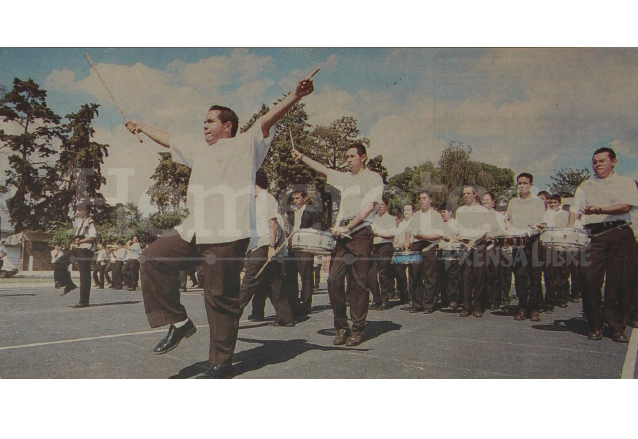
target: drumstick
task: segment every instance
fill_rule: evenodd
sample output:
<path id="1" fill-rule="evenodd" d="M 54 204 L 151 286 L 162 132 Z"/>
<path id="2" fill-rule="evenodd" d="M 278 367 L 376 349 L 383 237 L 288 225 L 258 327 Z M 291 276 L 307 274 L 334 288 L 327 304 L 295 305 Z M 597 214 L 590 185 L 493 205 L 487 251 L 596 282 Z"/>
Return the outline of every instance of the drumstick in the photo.
<path id="1" fill-rule="evenodd" d="M 98 78 L 114 102 L 124 117 L 127 123 L 130 120 L 127 115 L 111 92 L 108 86 L 101 76 L 95 65 L 93 63 L 90 57 L 86 51 L 84 54 L 87 60 L 96 74 Z M 135 133 L 140 143 L 144 142 L 137 132 Z"/>
<path id="2" fill-rule="evenodd" d="M 276 254 L 282 249 L 296 232 L 294 230 L 290 235 L 279 248 L 276 249 Z M 270 259 L 268 259 L 257 274 L 256 274 L 255 278 L 259 277 L 259 276 L 263 271 L 266 267 L 270 261 Z"/>
<path id="3" fill-rule="evenodd" d="M 438 245 L 441 240 L 437 240 L 432 243 L 427 247 L 422 250 L 422 254 L 423 253 L 429 250 L 435 246 L 436 245 Z"/>

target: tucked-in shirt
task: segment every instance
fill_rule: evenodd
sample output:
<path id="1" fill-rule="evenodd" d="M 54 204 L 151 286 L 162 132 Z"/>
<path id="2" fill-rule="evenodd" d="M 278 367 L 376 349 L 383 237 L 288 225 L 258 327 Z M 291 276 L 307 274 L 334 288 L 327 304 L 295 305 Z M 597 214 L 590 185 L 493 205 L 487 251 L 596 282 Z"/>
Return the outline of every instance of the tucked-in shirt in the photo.
<path id="1" fill-rule="evenodd" d="M 365 204 L 372 202 L 378 206 L 382 201 L 383 189 L 383 180 L 379 174 L 364 167 L 357 175 L 350 172 L 342 172 L 330 169 L 327 170 L 327 183 L 340 191 L 341 199 L 336 225 L 339 226 L 342 220 L 354 218 L 361 210 Z M 376 205 L 374 210 L 357 226 L 352 230 L 355 231 L 367 226 L 371 226 L 375 216 L 376 210 Z"/>
<path id="2" fill-rule="evenodd" d="M 98 264 L 102 263 L 106 263 L 106 262 L 109 258 L 107 251 L 104 249 L 100 249 L 96 254 L 96 261 Z"/>
<path id="3" fill-rule="evenodd" d="M 631 221 L 631 217 L 630 213 L 615 215 L 602 214 L 584 215 L 583 213 L 586 206 L 597 206 L 602 208 L 618 204 L 626 204 L 635 208 L 638 204 L 638 192 L 634 181 L 630 178 L 620 176 L 615 173 L 604 179 L 601 179 L 595 176 L 587 180 L 580 184 L 576 191 L 574 199 L 574 203 L 571 208 L 571 212 L 577 214 L 583 214 L 581 220 L 584 225 L 606 222 L 619 221 Z"/>
<path id="4" fill-rule="evenodd" d="M 440 214 L 431 208 L 424 212 L 420 210 L 413 214 L 410 221 L 409 231 L 413 238 L 417 235 L 443 235 L 444 222 Z M 414 240 L 418 241 L 421 239 L 414 238 Z"/>
<path id="5" fill-rule="evenodd" d="M 442 229 L 443 233 L 442 236 L 446 236 L 457 235 L 460 233 L 460 226 L 459 222 L 455 219 L 454 218 L 450 218 L 447 222 L 444 221 Z"/>
<path id="6" fill-rule="evenodd" d="M 491 231 L 491 227 L 489 223 L 489 211 L 483 206 L 479 204 L 469 206 L 465 205 L 458 208 L 456 214 L 456 218 L 459 223 L 459 238 L 464 239 L 475 239 Z"/>
<path id="7" fill-rule="evenodd" d="M 55 249 L 51 251 L 51 263 L 55 263 L 58 259 L 62 257 L 64 253 L 61 248 L 60 250 L 55 250 Z"/>
<path id="8" fill-rule="evenodd" d="M 397 229 L 396 224 L 396 217 L 386 212 L 384 215 L 376 215 L 372 225 L 372 229 L 374 233 L 390 234 L 394 237 Z M 373 244 L 389 243 L 393 243 L 393 238 L 373 237 Z"/>
<path id="9" fill-rule="evenodd" d="M 514 229 L 510 232 L 515 234 L 528 232 L 531 230 L 529 226 L 530 224 L 537 225 L 542 223 L 545 213 L 545 205 L 543 200 L 531 194 L 528 198 L 524 199 L 517 197 L 510 200 L 508 206 L 505 218 L 509 219 Z"/>
<path id="10" fill-rule="evenodd" d="M 123 261 L 126 254 L 126 250 L 123 248 L 117 248 L 112 254 L 112 261 Z"/>
<path id="11" fill-rule="evenodd" d="M 566 211 L 561 209 L 556 211 L 550 208 L 546 211 L 543 222 L 547 224 L 547 227 L 566 227 L 569 219 L 569 213 Z"/>
<path id="12" fill-rule="evenodd" d="M 250 130 L 233 138 L 219 139 L 214 145 L 207 145 L 203 139 L 195 143 L 183 137 L 173 137 L 170 145 L 173 161 L 191 168 L 187 199 L 189 214 L 177 229 L 183 239 L 190 242 L 194 234 L 198 243 L 225 243 L 247 238 L 251 239 L 249 248 L 254 248 L 257 244 L 255 208 L 255 175 L 266 156 L 276 128 L 272 126 L 267 139 L 263 136 L 259 119 Z"/>
<path id="13" fill-rule="evenodd" d="M 277 222 L 279 227 L 277 238 L 280 238 L 280 231 L 282 228 L 283 220 L 278 213 L 278 205 L 276 200 L 273 195 L 264 190 L 256 198 L 256 227 L 258 239 L 257 247 L 270 245 L 271 241 L 270 230 L 270 220 L 274 218 Z"/>
<path id="14" fill-rule="evenodd" d="M 77 218 L 74 222 L 75 232 L 75 236 L 84 235 L 84 239 L 89 238 L 97 239 L 97 231 L 93 219 L 89 217 L 85 217 L 84 219 Z M 78 245 L 79 248 L 88 249 L 93 249 L 95 245 L 95 241 L 92 243 L 83 243 Z"/>
<path id="15" fill-rule="evenodd" d="M 129 247 L 126 251 L 126 255 L 125 258 L 126 260 L 139 259 L 140 257 L 141 251 L 141 247 L 139 243 L 135 242 L 136 243 L 131 243 Z"/>
<path id="16" fill-rule="evenodd" d="M 405 234 L 408 230 L 410 226 L 412 217 L 409 220 L 403 219 L 396 228 L 396 231 L 394 241 L 395 245 L 402 245 L 406 244 Z"/>
<path id="17" fill-rule="evenodd" d="M 300 209 L 294 208 L 294 228 L 295 230 L 300 229 L 301 225 L 301 220 L 306 207 L 305 203 Z"/>

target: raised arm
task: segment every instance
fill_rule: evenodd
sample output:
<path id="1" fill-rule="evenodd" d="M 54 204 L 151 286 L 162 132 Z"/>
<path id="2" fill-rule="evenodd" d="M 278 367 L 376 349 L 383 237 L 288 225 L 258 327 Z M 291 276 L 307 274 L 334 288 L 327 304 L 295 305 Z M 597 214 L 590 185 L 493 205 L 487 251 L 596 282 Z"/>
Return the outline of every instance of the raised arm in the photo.
<path id="1" fill-rule="evenodd" d="M 283 100 L 276 105 L 267 113 L 261 117 L 261 125 L 263 136 L 268 138 L 270 128 L 280 120 L 292 106 L 302 98 L 308 95 L 314 91 L 313 76 L 321 69 L 317 67 L 311 74 L 299 81 L 295 90 L 287 95 Z"/>
<path id="2" fill-rule="evenodd" d="M 138 122 L 137 120 L 129 120 L 125 125 L 128 130 L 133 134 L 140 133 L 140 132 L 145 134 L 152 140 L 162 146 L 169 148 L 171 140 L 173 137 L 173 135 L 165 131 L 158 129 L 146 124 Z"/>
<path id="3" fill-rule="evenodd" d="M 328 168 L 322 164 L 310 158 L 296 149 L 292 148 L 292 154 L 293 158 L 298 161 L 301 160 L 305 164 L 315 171 L 327 176 Z"/>

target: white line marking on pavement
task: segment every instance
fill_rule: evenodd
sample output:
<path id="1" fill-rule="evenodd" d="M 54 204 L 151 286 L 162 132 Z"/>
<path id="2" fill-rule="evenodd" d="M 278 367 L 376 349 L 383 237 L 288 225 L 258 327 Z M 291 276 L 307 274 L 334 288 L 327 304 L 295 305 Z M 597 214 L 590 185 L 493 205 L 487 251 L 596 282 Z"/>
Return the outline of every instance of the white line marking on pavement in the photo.
<path id="1" fill-rule="evenodd" d="M 633 379 L 635 371 L 638 351 L 638 331 L 634 329 L 631 334 L 630 341 L 622 371 L 621 379 Z"/>

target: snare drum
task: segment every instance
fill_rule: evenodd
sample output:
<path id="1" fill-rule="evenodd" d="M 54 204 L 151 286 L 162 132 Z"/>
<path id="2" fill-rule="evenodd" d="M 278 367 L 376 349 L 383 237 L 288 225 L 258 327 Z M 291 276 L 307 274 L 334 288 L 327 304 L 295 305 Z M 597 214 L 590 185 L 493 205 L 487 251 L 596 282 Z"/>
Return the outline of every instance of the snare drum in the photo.
<path id="1" fill-rule="evenodd" d="M 505 250 L 515 248 L 525 247 L 530 244 L 537 238 L 537 234 L 525 234 L 521 235 L 497 235 L 492 238 L 493 246 L 499 248 L 501 248 Z"/>
<path id="2" fill-rule="evenodd" d="M 590 245 L 591 240 L 586 231 L 581 229 L 569 228 L 549 227 L 542 232 L 540 240 L 543 246 L 559 251 L 570 251 L 574 250 L 578 251 L 586 248 Z"/>
<path id="3" fill-rule="evenodd" d="M 468 250 L 466 246 L 462 243 L 458 243 L 450 243 L 440 244 L 436 252 L 436 256 L 437 260 L 443 262 L 448 261 L 448 262 L 452 261 L 453 262 L 462 260 L 466 255 Z"/>
<path id="4" fill-rule="evenodd" d="M 290 240 L 291 242 L 291 250 L 294 252 L 302 252 L 315 255 L 331 255 L 336 247 L 336 242 L 333 236 L 329 233 L 311 229 L 302 229 L 294 232 L 294 234 Z"/>
<path id="5" fill-rule="evenodd" d="M 407 265 L 412 264 L 420 263 L 422 259 L 421 253 L 416 251 L 398 251 L 393 254 L 392 263 L 395 264 Z"/>

